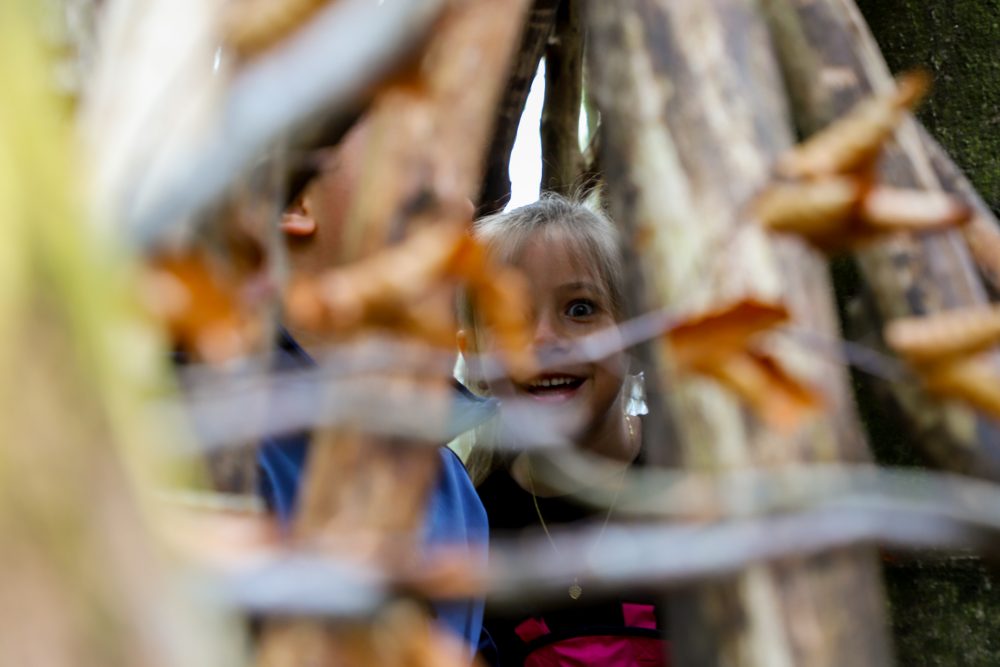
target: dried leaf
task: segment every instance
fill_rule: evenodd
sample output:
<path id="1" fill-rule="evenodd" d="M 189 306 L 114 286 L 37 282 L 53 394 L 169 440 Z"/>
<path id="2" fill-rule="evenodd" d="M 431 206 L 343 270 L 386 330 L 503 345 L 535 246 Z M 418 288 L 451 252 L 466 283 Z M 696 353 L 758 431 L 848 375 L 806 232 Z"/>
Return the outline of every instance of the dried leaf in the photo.
<path id="1" fill-rule="evenodd" d="M 921 374 L 928 391 L 942 397 L 956 399 L 966 402 L 992 417 L 1000 419 L 1000 380 L 988 360 L 973 358 L 934 366 L 927 369 Z"/>
<path id="2" fill-rule="evenodd" d="M 933 364 L 958 360 L 996 345 L 1000 340 L 1000 306 L 978 306 L 969 308 L 947 311 L 927 316 L 902 318 L 891 321 L 885 328 L 884 337 L 890 348 L 916 364 Z"/>
<path id="3" fill-rule="evenodd" d="M 287 302 L 289 318 L 294 325 L 338 335 L 349 335 L 364 327 L 371 326 L 409 331 L 415 320 L 428 320 L 427 315 L 415 318 L 411 313 L 414 304 L 427 298 L 429 293 L 442 286 L 451 275 L 455 256 L 467 244 L 465 232 L 461 225 L 442 223 L 418 228 L 403 242 L 348 266 L 331 269 L 318 278 L 299 279 L 290 284 Z M 449 315 L 447 322 L 423 322 L 435 331 L 447 326 L 454 336 L 454 327 Z"/>
<path id="4" fill-rule="evenodd" d="M 777 173 L 792 178 L 813 178 L 825 175 L 859 172 L 869 167 L 875 160 L 905 112 L 923 98 L 930 86 L 930 76 L 922 71 L 914 71 L 901 75 L 893 92 L 861 102 L 852 111 L 783 156 L 776 165 Z"/>
<path id="5" fill-rule="evenodd" d="M 822 397 L 811 388 L 789 374 L 774 357 L 760 352 L 746 351 L 718 361 L 712 365 L 699 367 L 698 372 L 715 379 L 732 391 L 756 413 L 760 419 L 776 430 L 785 433 L 793 431 L 811 414 L 815 413 L 822 403 Z"/>
<path id="6" fill-rule="evenodd" d="M 755 216 L 764 227 L 775 232 L 798 234 L 815 245 L 826 248 L 842 244 L 851 227 L 862 192 L 862 186 L 857 179 L 845 177 L 831 177 L 819 181 L 771 184 L 761 193 L 753 204 Z"/>
<path id="7" fill-rule="evenodd" d="M 144 301 L 164 323 L 174 346 L 210 363 L 219 363 L 246 353 L 256 336 L 251 320 L 244 315 L 240 286 L 233 281 L 226 281 L 214 271 L 202 253 L 156 257 L 151 261 L 143 282 Z"/>
<path id="8" fill-rule="evenodd" d="M 784 305 L 765 303 L 752 298 L 748 298 L 722 308 L 697 315 L 670 328 L 666 334 L 672 357 L 682 371 L 714 367 L 719 361 L 746 351 L 751 338 L 767 330 L 784 323 L 790 318 Z"/>
<path id="9" fill-rule="evenodd" d="M 830 253 L 876 241 L 888 234 L 904 232 L 931 232 L 944 230 L 967 222 L 971 215 L 971 209 L 946 193 L 899 189 L 881 186 L 866 187 L 858 178 L 831 176 L 814 181 L 784 182 L 770 185 L 758 196 L 753 205 L 756 218 L 766 228 L 774 232 L 796 234 L 820 250 Z"/>
<path id="10" fill-rule="evenodd" d="M 765 353 L 752 349 L 753 337 L 788 321 L 789 313 L 783 305 L 767 303 L 752 299 L 745 299 L 719 309 L 690 318 L 671 328 L 666 335 L 666 340 L 680 372 L 703 375 L 715 379 L 739 396 L 763 421 L 779 431 L 786 432 L 796 427 L 821 404 L 821 398 L 810 388 L 787 373 L 777 360 Z"/>
<path id="11" fill-rule="evenodd" d="M 516 380 L 525 380 L 537 374 L 538 366 L 532 345 L 533 339 L 529 325 L 530 293 L 528 282 L 520 272 L 510 268 L 502 267 L 493 270 L 493 276 L 481 276 L 471 287 L 477 310 L 491 330 L 509 373 Z"/>
<path id="12" fill-rule="evenodd" d="M 412 335 L 436 345 L 447 346 L 455 343 L 454 287 L 465 282 L 484 320 L 494 331 L 500 354 L 515 378 L 529 377 L 537 371 L 528 319 L 530 294 L 526 282 L 519 272 L 490 262 L 482 246 L 459 223 L 439 223 L 420 227 L 403 242 L 352 265 L 329 271 L 319 278 L 301 279 L 290 286 L 286 301 L 289 318 L 294 325 L 345 337 L 367 327 L 388 329 Z"/>
<path id="13" fill-rule="evenodd" d="M 997 232 L 995 223 L 981 216 L 976 216 L 963 229 L 963 234 L 978 267 L 995 289 L 1000 289 L 1000 236 Z"/>
<path id="14" fill-rule="evenodd" d="M 870 189 L 865 195 L 861 203 L 860 216 L 866 226 L 879 233 L 936 231 L 957 226 L 968 222 L 973 214 L 971 208 L 957 199 L 942 191 L 925 191 L 901 189 L 882 186 L 877 186 Z"/>

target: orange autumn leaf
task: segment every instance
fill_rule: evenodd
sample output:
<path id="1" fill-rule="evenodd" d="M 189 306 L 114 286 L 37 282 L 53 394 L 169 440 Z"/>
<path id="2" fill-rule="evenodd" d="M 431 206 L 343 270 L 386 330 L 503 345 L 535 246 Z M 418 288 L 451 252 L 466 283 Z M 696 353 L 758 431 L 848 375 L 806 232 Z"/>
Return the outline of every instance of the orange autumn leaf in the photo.
<path id="1" fill-rule="evenodd" d="M 761 352 L 749 350 L 698 368 L 699 373 L 714 379 L 737 395 L 764 422 L 776 430 L 785 433 L 791 432 L 802 423 L 807 416 L 817 411 L 822 403 L 820 395 L 807 385 L 790 375 L 774 357 Z"/>
<path id="2" fill-rule="evenodd" d="M 1000 342 L 1000 306 L 988 305 L 954 310 L 921 317 L 900 318 L 889 323 L 884 329 L 884 337 L 890 348 L 908 360 L 927 391 L 940 397 L 963 401 L 988 414 L 1000 419 L 1000 379 L 990 359 L 977 356 Z"/>
<path id="3" fill-rule="evenodd" d="M 890 188 L 873 183 L 878 157 L 905 113 L 926 94 L 931 80 L 926 73 L 917 71 L 901 75 L 893 92 L 863 101 L 845 116 L 779 158 L 775 168 L 776 173 L 792 181 L 773 183 L 757 196 L 752 209 L 760 224 L 771 231 L 798 235 L 821 251 L 834 252 L 859 246 L 898 232 L 931 232 L 951 228 L 969 221 L 972 213 L 968 206 L 946 193 Z"/>
<path id="4" fill-rule="evenodd" d="M 932 393 L 941 397 L 961 400 L 995 418 L 1000 419 L 1000 380 L 988 359 L 964 358 L 958 361 L 944 363 L 922 370 L 920 374 L 927 390 Z"/>
<path id="5" fill-rule="evenodd" d="M 937 231 L 958 226 L 970 221 L 973 209 L 956 198 L 944 192 L 938 191 L 921 191 L 895 188 L 884 186 L 876 186 L 866 193 L 861 202 L 859 217 L 870 230 L 877 233 Z"/>
<path id="6" fill-rule="evenodd" d="M 425 296 L 428 291 L 438 286 L 449 272 L 453 257 L 463 242 L 464 232 L 461 225 L 445 224 L 423 226 L 416 230 L 404 241 L 349 265 L 332 269 L 317 277 L 297 280 L 289 288 L 287 303 L 290 319 L 299 325 L 336 334 L 349 334 L 364 326 L 379 326 L 394 328 L 407 319 L 406 312 L 413 303 Z"/>
<path id="7" fill-rule="evenodd" d="M 753 338 L 788 321 L 789 313 L 783 305 L 764 302 L 750 298 L 689 318 L 670 328 L 666 334 L 666 341 L 680 372 L 697 374 L 712 378 L 734 393 L 767 424 L 779 431 L 787 432 L 798 426 L 807 415 L 815 411 L 821 403 L 820 397 L 809 387 L 786 372 L 779 362 L 771 356 L 753 348 Z"/>
<path id="8" fill-rule="evenodd" d="M 481 276 L 470 285 L 477 311 L 490 328 L 494 336 L 501 355 L 511 376 L 516 380 L 523 381 L 538 373 L 537 362 L 532 344 L 533 340 L 528 315 L 530 311 L 530 291 L 526 280 L 520 272 L 509 268 L 495 268 L 492 276 Z"/>
<path id="9" fill-rule="evenodd" d="M 252 327 L 242 311 L 240 288 L 234 281 L 228 282 L 214 272 L 202 253 L 189 253 L 156 257 L 151 260 L 141 281 L 144 302 L 151 312 L 162 320 L 174 346 L 210 363 L 218 363 L 246 353 L 253 337 Z"/>
<path id="10" fill-rule="evenodd" d="M 693 316 L 671 327 L 666 333 L 672 356 L 681 370 L 694 370 L 715 365 L 719 359 L 724 359 L 746 350 L 751 338 L 763 332 L 788 321 L 789 313 L 783 305 L 763 302 L 752 298 L 748 298 L 715 310 Z"/>
<path id="11" fill-rule="evenodd" d="M 966 223 L 971 218 L 971 208 L 944 192 L 932 192 L 876 186 L 864 188 L 860 180 L 848 177 L 832 176 L 821 180 L 771 184 L 759 195 L 753 205 L 756 219 L 766 228 L 774 232 L 796 234 L 822 251 L 833 252 L 870 243 L 890 234 L 904 232 L 919 233 L 940 231 Z"/>
<path id="12" fill-rule="evenodd" d="M 885 328 L 884 337 L 889 347 L 902 356 L 917 364 L 924 364 L 955 360 L 987 349 L 1000 342 L 1000 306 L 986 305 L 947 311 L 926 316 L 902 318 L 891 321 Z"/>
<path id="13" fill-rule="evenodd" d="M 780 175 L 792 178 L 814 178 L 826 175 L 857 172 L 868 168 L 875 160 L 905 113 L 925 96 L 930 86 L 930 76 L 922 70 L 902 74 L 893 91 L 861 102 L 846 115 L 779 158 L 776 169 Z"/>
<path id="14" fill-rule="evenodd" d="M 754 216 L 766 228 L 777 233 L 793 233 L 801 236 L 816 246 L 827 247 L 838 245 L 852 225 L 862 192 L 862 185 L 857 179 L 846 177 L 832 177 L 824 180 L 771 184 L 753 202 Z"/>
<path id="15" fill-rule="evenodd" d="M 368 327 L 387 329 L 411 335 L 439 346 L 454 344 L 456 328 L 454 321 L 454 288 L 461 283 L 466 285 L 484 320 L 494 330 L 501 355 L 514 377 L 527 377 L 535 371 L 528 317 L 529 291 L 519 272 L 491 262 L 482 246 L 460 224 L 448 222 L 421 226 L 402 242 L 348 266 L 330 270 L 320 277 L 300 280 L 290 286 L 286 302 L 289 317 L 295 325 L 346 337 Z"/>

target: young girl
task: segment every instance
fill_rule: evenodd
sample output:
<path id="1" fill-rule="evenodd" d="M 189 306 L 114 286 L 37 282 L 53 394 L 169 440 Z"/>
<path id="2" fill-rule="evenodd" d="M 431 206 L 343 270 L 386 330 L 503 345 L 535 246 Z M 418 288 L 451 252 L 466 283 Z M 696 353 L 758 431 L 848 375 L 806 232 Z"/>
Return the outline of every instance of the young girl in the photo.
<path id="1" fill-rule="evenodd" d="M 617 231 L 606 217 L 574 202 L 550 194 L 535 204 L 477 221 L 474 232 L 492 256 L 523 271 L 531 288 L 535 346 L 559 353 L 581 336 L 615 327 L 623 315 L 623 267 Z M 486 627 L 498 651 L 492 661 L 501 665 L 665 665 L 666 648 L 653 598 L 597 599 L 576 583 L 568 589 L 564 607 L 545 610 L 526 608 L 516 615 L 491 614 L 488 602 Z M 629 408 L 626 353 L 619 352 L 595 362 L 557 364 L 527 381 L 481 379 L 473 361 L 469 366 L 470 385 L 503 401 L 515 399 L 533 401 L 542 409 L 574 414 L 577 447 L 629 465 L 639 453 L 642 432 L 639 417 Z M 586 520 L 607 524 L 614 509 L 592 512 L 543 487 L 527 453 L 505 458 L 490 456 L 488 448 L 476 447 L 468 463 L 488 516 L 491 536 L 539 527 L 547 536 L 552 526 Z M 482 353 L 492 350 L 491 333 L 477 322 L 473 303 L 462 312 L 463 331 L 458 335 L 463 352 Z M 555 557 L 580 558 L 580 554 L 560 554 L 552 541 Z"/>

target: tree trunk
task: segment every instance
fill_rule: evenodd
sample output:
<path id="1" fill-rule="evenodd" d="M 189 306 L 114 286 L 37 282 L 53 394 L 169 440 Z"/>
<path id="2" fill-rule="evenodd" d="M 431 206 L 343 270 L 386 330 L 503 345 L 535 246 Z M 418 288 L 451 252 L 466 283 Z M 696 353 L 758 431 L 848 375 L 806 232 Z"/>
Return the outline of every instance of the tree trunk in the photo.
<path id="1" fill-rule="evenodd" d="M 763 182 L 774 157 L 793 143 L 783 93 L 765 29 L 749 3 L 730 0 L 691 3 L 645 0 L 592 4 L 589 22 L 592 81 L 603 120 L 602 164 L 608 182 L 610 207 L 640 256 L 648 285 L 645 306 L 666 306 L 689 311 L 748 295 L 786 302 L 797 325 L 831 338 L 839 334 L 824 260 L 794 240 L 770 240 L 746 218 L 746 202 Z M 672 638 L 678 658 L 688 664 L 789 665 L 883 665 L 891 661 L 877 563 L 872 549 L 850 549 L 815 558 L 797 559 L 749 569 L 734 580 L 697 588 L 677 599 Z M 782 360 L 823 393 L 828 411 L 792 437 L 766 429 L 727 394 L 703 379 L 672 381 L 683 464 L 692 469 L 715 469 L 812 461 L 865 461 L 868 454 L 849 395 L 844 368 L 803 350 L 777 346 Z M 664 358 L 659 372 L 670 375 Z"/>
<path id="2" fill-rule="evenodd" d="M 885 90 L 890 84 L 889 72 L 853 0 L 767 0 L 764 4 L 781 57 L 798 125 L 805 135 L 816 131 L 873 90 Z M 984 303 L 988 300 L 962 236 L 953 232 L 920 238 L 898 238 L 861 251 L 855 256 L 866 287 L 871 293 L 881 321 L 876 326 L 898 317 L 923 314 Z M 1000 432 L 992 422 L 963 407 L 932 400 L 911 383 L 894 383 L 890 390 L 907 416 L 902 425 L 912 430 L 914 443 L 938 464 L 959 472 L 1000 479 Z M 890 148 L 882 162 L 881 176 L 890 183 L 900 186 L 941 189 L 913 121 L 905 121 L 897 135 L 898 147 Z"/>
<path id="3" fill-rule="evenodd" d="M 929 131 L 923 133 L 925 147 L 942 186 L 974 207 L 977 220 L 964 231 L 970 248 L 994 302 L 1000 295 L 1000 249 L 996 240 L 1000 232 L 994 212 L 1000 212 L 1000 171 L 996 157 L 1000 152 L 1000 139 L 996 131 L 1000 116 L 1000 71 L 995 53 L 1000 42 L 999 5 L 978 0 L 956 0 L 945 4 L 920 0 L 858 0 L 858 4 L 893 72 L 915 67 L 930 68 L 936 82 L 927 101 L 917 111 L 917 116 Z M 917 558 L 894 559 L 886 567 L 886 581 L 892 610 L 892 623 L 900 664 L 990 666 L 996 664 L 1000 649 L 1000 600 L 996 594 L 996 575 L 977 558 L 964 555 L 944 559 L 937 554 L 924 554 Z M 904 459 L 906 443 L 894 444 L 888 437 L 884 453 L 894 460 Z M 899 418 L 876 426 L 892 437 Z"/>
<path id="4" fill-rule="evenodd" d="M 983 280 L 990 291 L 991 300 L 995 301 L 1000 300 L 1000 222 L 969 180 L 942 147 L 925 129 L 920 127 L 921 136 L 935 172 L 945 190 L 964 201 L 974 212 L 974 218 L 963 232 Z"/>
<path id="5" fill-rule="evenodd" d="M 535 0 L 528 16 L 519 47 L 515 54 L 505 90 L 496 113 L 493 135 L 487 158 L 486 171 L 478 201 L 477 215 L 486 215 L 502 210 L 510 199 L 511 183 L 509 176 L 510 157 L 517 131 L 528 95 L 552 30 L 560 0 Z"/>
<path id="6" fill-rule="evenodd" d="M 570 195 L 578 185 L 584 169 L 583 158 L 579 143 L 579 125 L 582 101 L 584 40 L 581 17 L 582 9 L 579 0 L 563 0 L 559 7 L 552 35 L 546 50 L 545 99 L 541 120 L 542 172 L 542 190 Z"/>
<path id="7" fill-rule="evenodd" d="M 342 260 L 355 261 L 402 239 L 415 225 L 465 214 L 464 199 L 476 196 L 494 111 L 528 3 L 524 0 L 478 0 L 455 5 L 442 21 L 421 60 L 417 80 L 398 83 L 380 92 L 369 111 L 370 134 L 366 170 L 346 224 Z M 438 455 L 433 446 L 418 446 L 403 439 L 391 440 L 342 429 L 317 433 L 311 449 L 294 530 L 298 538 L 308 542 L 318 537 L 364 536 L 370 561 L 386 566 L 407 562 L 418 554 L 419 527 L 437 471 Z M 356 639 L 362 648 L 348 650 L 348 664 L 361 664 L 369 636 L 355 634 L 353 640 L 331 633 L 318 621 L 291 621 L 272 624 L 264 637 L 259 664 L 275 667 L 309 664 L 342 664 L 344 649 Z M 427 423 L 444 423 L 451 403 L 450 367 L 439 367 L 428 378 L 403 378 L 421 382 L 426 394 L 438 394 L 440 411 L 425 416 Z M 450 316 L 454 285 L 442 285 L 440 296 L 447 298 L 443 317 Z"/>

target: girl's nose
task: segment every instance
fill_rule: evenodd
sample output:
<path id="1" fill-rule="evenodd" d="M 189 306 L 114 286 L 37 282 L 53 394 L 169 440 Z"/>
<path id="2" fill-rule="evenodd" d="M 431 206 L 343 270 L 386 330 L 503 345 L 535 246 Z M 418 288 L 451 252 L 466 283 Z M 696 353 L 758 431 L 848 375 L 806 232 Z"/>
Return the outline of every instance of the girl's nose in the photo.
<path id="1" fill-rule="evenodd" d="M 561 340 L 558 328 L 558 324 L 556 318 L 550 313 L 541 312 L 541 313 L 536 312 L 534 320 L 534 343 L 535 347 L 549 346 L 554 344 Z"/>

